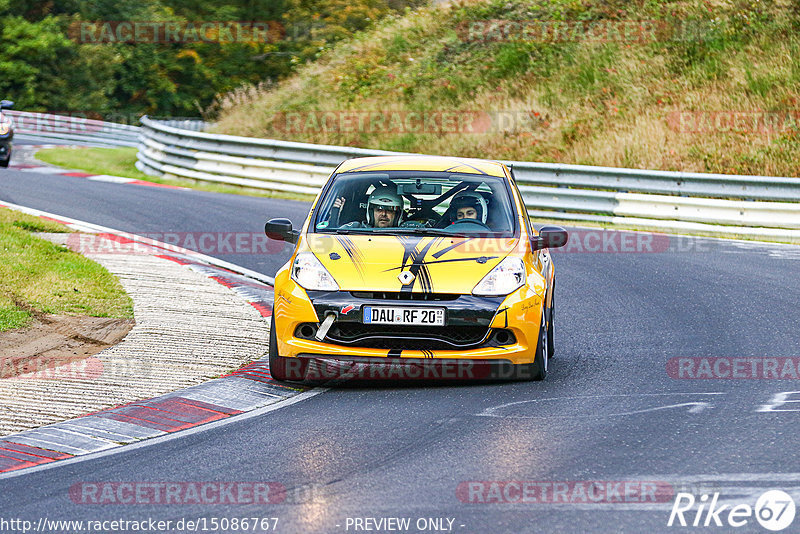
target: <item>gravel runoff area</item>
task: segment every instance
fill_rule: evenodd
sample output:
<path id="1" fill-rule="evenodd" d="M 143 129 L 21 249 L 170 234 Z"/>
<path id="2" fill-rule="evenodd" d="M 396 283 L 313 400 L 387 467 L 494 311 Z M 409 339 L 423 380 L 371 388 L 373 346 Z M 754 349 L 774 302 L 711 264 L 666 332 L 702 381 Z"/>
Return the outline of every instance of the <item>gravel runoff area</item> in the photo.
<path id="1" fill-rule="evenodd" d="M 135 326 L 120 343 L 84 360 L 61 367 L 44 369 L 28 375 L 0 380 L 0 436 L 38 427 L 114 406 L 160 395 L 177 389 L 189 387 L 234 370 L 248 362 L 260 359 L 267 354 L 269 325 L 260 312 L 234 291 L 192 268 L 158 256 L 157 251 L 146 255 L 140 251 L 135 254 L 85 254 L 117 276 L 134 303 Z M 52 234 L 52 240 L 65 239 L 66 234 Z M 96 250 L 114 250 L 111 246 Z"/>

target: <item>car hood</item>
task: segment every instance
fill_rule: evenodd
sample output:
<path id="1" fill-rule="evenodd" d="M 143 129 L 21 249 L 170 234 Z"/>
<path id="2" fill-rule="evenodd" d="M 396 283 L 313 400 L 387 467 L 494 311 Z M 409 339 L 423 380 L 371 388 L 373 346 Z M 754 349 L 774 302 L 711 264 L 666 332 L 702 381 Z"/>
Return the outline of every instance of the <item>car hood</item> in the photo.
<path id="1" fill-rule="evenodd" d="M 312 234 L 305 241 L 305 246 L 315 254 L 344 291 L 371 291 L 469 294 L 481 279 L 515 248 L 518 242 L 518 238 L 491 238 L 403 236 Z M 398 276 L 405 272 L 411 273 L 413 280 L 406 274 L 405 285 Z"/>

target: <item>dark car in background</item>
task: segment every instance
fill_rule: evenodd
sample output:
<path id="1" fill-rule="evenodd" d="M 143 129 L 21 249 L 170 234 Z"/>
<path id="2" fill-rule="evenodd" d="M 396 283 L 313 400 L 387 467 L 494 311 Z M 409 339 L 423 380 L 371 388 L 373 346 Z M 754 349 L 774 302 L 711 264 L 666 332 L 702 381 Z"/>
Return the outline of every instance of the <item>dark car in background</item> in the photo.
<path id="1" fill-rule="evenodd" d="M 10 117 L 2 113 L 3 110 L 13 108 L 14 102 L 7 100 L 2 100 L 0 103 L 0 167 L 8 167 L 10 162 L 12 147 L 12 142 L 14 133 L 12 121 Z"/>

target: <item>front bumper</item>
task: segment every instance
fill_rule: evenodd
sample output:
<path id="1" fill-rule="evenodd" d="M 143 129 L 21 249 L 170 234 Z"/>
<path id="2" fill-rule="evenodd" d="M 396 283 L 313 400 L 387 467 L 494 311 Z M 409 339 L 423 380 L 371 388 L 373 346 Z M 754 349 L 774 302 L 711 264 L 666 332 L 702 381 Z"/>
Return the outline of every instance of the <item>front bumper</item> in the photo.
<path id="1" fill-rule="evenodd" d="M 470 295 L 409 293 L 365 292 L 307 292 L 317 315 L 321 319 L 333 314 L 336 318 L 324 341 L 335 345 L 392 350 L 457 350 L 510 344 L 515 337 L 510 332 L 493 329 L 489 326 L 503 299 L 474 297 Z M 446 326 L 408 326 L 364 324 L 362 320 L 364 306 L 392 306 L 430 309 L 437 308 L 446 310 Z M 313 340 L 317 330 L 315 323 L 303 323 L 295 329 L 294 335 L 299 338 Z"/>
<path id="2" fill-rule="evenodd" d="M 347 361 L 369 361 L 384 362 L 388 360 L 466 360 L 520 364 L 532 363 L 535 351 L 545 288 L 524 286 L 506 297 L 478 297 L 470 295 L 400 294 L 353 292 L 307 292 L 286 275 L 276 277 L 274 313 L 279 355 L 284 357 L 323 358 Z M 373 326 L 362 324 L 362 309 L 364 305 L 431 307 L 445 307 L 447 316 L 445 327 L 427 327 Z M 328 314 L 334 314 L 336 319 L 322 342 L 314 338 L 318 327 Z"/>

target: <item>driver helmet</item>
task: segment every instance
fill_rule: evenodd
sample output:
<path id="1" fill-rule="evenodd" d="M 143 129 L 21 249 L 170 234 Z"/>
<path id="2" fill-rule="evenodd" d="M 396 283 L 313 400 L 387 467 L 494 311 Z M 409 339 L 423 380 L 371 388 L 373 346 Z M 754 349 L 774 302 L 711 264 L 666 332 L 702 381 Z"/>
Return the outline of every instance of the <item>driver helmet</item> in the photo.
<path id="1" fill-rule="evenodd" d="M 367 222 L 370 226 L 374 226 L 373 213 L 373 209 L 378 206 L 385 207 L 397 207 L 397 218 L 393 223 L 398 226 L 402 220 L 403 212 L 403 201 L 401 196 L 397 193 L 396 188 L 389 186 L 380 186 L 373 191 L 368 198 L 367 207 Z"/>
<path id="2" fill-rule="evenodd" d="M 477 220 L 486 225 L 487 213 L 487 201 L 481 194 L 473 191 L 462 191 L 455 196 L 451 204 L 454 208 L 454 213 L 460 208 L 467 207 L 471 207 L 475 209 L 477 213 Z"/>

